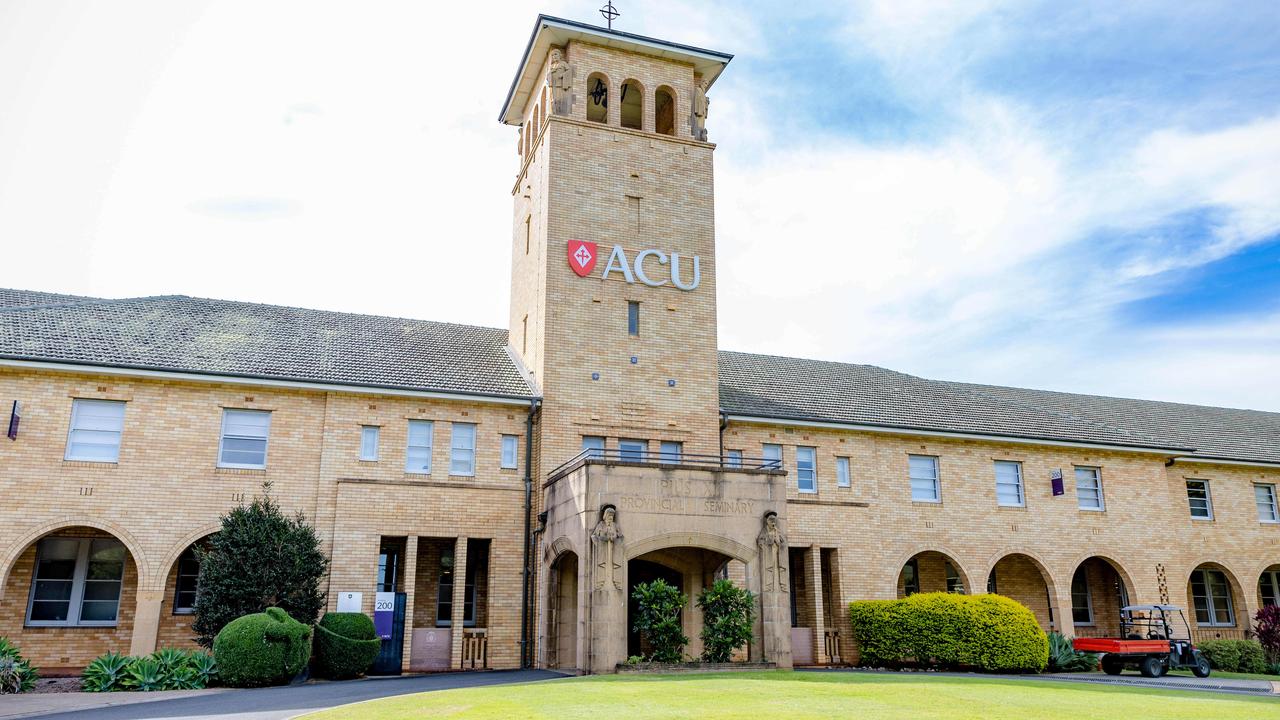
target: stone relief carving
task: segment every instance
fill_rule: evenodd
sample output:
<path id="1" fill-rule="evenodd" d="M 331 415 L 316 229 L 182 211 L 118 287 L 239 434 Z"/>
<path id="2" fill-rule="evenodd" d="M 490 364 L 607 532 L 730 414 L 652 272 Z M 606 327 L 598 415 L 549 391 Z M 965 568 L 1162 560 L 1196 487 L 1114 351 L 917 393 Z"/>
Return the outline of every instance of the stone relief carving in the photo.
<path id="1" fill-rule="evenodd" d="M 779 525 L 777 514 L 771 511 L 764 515 L 762 529 L 757 540 L 761 552 L 764 592 L 788 592 L 786 563 L 788 558 L 787 541 Z"/>
<path id="2" fill-rule="evenodd" d="M 706 94 L 708 87 L 706 80 L 698 80 L 695 86 L 692 106 L 691 121 L 692 138 L 701 141 L 706 141 L 708 136 L 706 126 L 706 122 L 708 114 L 710 101 Z"/>
<path id="3" fill-rule="evenodd" d="M 614 560 L 618 553 L 618 546 L 623 540 L 623 536 L 617 524 L 617 511 L 613 505 L 605 505 L 601 507 L 600 518 L 592 531 L 591 536 L 595 546 L 595 560 L 597 572 L 596 589 L 609 587 L 620 590 L 623 588 L 617 571 L 621 569 L 621 564 Z"/>
<path id="4" fill-rule="evenodd" d="M 573 67 L 564 59 L 563 54 L 559 49 L 552 49 L 550 53 L 549 69 L 547 75 L 547 83 L 551 90 L 551 112 L 556 115 L 567 116 L 571 113 L 572 99 Z"/>

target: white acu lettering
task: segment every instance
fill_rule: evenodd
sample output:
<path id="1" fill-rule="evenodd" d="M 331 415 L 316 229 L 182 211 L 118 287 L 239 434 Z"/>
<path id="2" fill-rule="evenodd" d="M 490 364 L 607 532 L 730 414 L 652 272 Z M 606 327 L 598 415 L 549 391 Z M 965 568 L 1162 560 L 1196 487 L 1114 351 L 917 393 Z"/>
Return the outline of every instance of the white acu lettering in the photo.
<path id="1" fill-rule="evenodd" d="M 634 265 L 634 272 L 635 276 L 643 284 L 654 287 L 659 287 L 667 284 L 668 280 L 655 281 L 649 278 L 645 272 L 643 265 L 645 259 L 651 256 L 656 258 L 660 265 L 665 265 L 669 262 L 665 253 L 655 249 L 648 249 L 640 252 L 637 256 Z"/>
<path id="2" fill-rule="evenodd" d="M 700 283 L 700 261 L 699 256 L 693 256 L 693 278 L 691 284 L 685 284 L 680 277 L 680 255 L 677 253 L 672 253 L 670 257 L 671 269 L 671 279 L 673 284 L 678 288 L 685 291 L 691 291 L 697 288 Z"/>
<path id="3" fill-rule="evenodd" d="M 604 279 L 608 279 L 610 273 L 616 270 L 621 271 L 627 283 L 634 283 L 634 280 L 628 259 L 621 245 L 614 245 L 609 258 L 600 278 Z"/>

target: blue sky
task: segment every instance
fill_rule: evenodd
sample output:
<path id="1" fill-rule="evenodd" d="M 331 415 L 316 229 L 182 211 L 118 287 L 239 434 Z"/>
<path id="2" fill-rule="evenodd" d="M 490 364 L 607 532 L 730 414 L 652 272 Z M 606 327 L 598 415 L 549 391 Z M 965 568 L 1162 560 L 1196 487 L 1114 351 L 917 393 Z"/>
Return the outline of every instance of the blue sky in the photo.
<path id="1" fill-rule="evenodd" d="M 1275 3 L 929 2 L 780 3 L 703 1 L 619 4 L 618 28 L 736 53 L 711 95 L 710 133 L 717 146 L 716 173 L 721 347 L 871 363 L 931 377 L 1280 410 L 1280 9 Z M 0 241 L 11 255 L 0 266 L 0 285 L 115 296 L 180 293 L 505 326 L 507 318 L 513 132 L 493 120 L 537 11 L 595 22 L 597 2 L 498 3 L 450 8 L 406 0 L 359 3 L 131 0 L 107 6 L 54 0 L 10 0 L 0 5 Z"/>

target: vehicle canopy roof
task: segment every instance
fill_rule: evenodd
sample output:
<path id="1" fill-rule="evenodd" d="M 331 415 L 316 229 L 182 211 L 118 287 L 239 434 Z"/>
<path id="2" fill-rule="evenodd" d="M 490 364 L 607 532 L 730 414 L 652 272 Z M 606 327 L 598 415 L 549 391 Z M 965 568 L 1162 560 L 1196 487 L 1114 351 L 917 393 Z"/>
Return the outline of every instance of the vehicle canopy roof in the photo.
<path id="1" fill-rule="evenodd" d="M 1160 610 L 1166 612 L 1174 611 L 1179 612 L 1183 610 L 1178 606 L 1159 604 L 1151 605 L 1131 605 L 1123 607 L 1121 611 L 1141 611 Z"/>

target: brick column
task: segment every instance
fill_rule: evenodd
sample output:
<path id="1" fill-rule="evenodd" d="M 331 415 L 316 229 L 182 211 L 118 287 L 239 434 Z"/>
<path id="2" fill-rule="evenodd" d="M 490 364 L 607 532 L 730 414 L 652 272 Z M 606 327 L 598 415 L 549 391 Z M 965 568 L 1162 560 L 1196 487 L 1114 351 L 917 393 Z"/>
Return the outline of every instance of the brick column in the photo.
<path id="1" fill-rule="evenodd" d="M 464 626 L 464 614 L 466 590 L 467 549 L 468 541 L 467 536 L 460 536 L 455 540 L 453 575 L 452 611 L 451 622 L 451 642 L 450 669 L 460 669 L 462 662 L 462 645 Z"/>
<path id="2" fill-rule="evenodd" d="M 136 608 L 133 620 L 131 643 L 129 654 L 133 656 L 142 656 L 150 654 L 156 650 L 161 607 L 165 594 L 164 590 L 147 590 L 137 589 L 136 594 Z"/>
<path id="3" fill-rule="evenodd" d="M 804 570 L 808 589 L 809 611 L 812 619 L 813 645 L 813 654 L 814 662 L 821 664 L 829 663 L 830 659 L 825 650 L 825 633 L 824 610 L 821 568 L 821 547 L 817 545 L 812 545 L 805 554 L 805 565 Z"/>
<path id="4" fill-rule="evenodd" d="M 417 570 L 416 566 L 418 554 L 418 536 L 410 535 L 406 539 L 403 569 L 403 585 L 406 596 L 406 606 L 404 620 L 404 631 L 402 655 L 402 671 L 408 671 L 411 661 L 414 620 L 414 608 Z"/>

